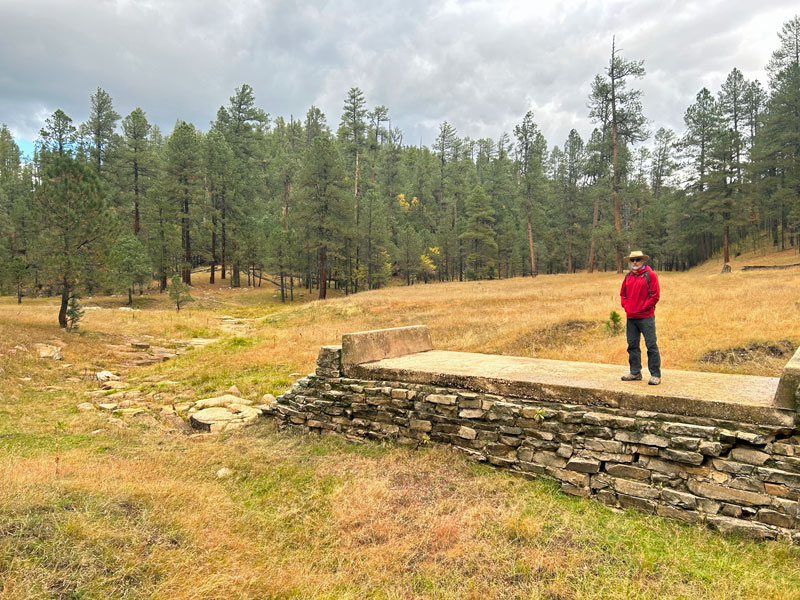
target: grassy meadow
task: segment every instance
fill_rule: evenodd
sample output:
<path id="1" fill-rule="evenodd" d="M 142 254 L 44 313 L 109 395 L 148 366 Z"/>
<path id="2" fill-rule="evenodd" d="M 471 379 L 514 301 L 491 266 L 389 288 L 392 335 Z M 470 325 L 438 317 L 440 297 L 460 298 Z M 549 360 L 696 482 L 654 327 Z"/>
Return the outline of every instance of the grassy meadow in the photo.
<path id="1" fill-rule="evenodd" d="M 282 304 L 274 286 L 234 290 L 204 282 L 198 272 L 192 302 L 177 313 L 166 296 L 151 292 L 134 298 L 134 310 L 122 310 L 127 296 L 83 298 L 86 314 L 76 334 L 57 328 L 57 299 L 0 298 L 0 600 L 117 598 L 192 599 L 593 599 L 597 598 L 800 599 L 800 550 L 783 540 L 757 543 L 632 512 L 621 512 L 562 494 L 554 484 L 496 471 L 433 445 L 414 450 L 377 443 L 352 444 L 336 437 L 279 432 L 269 419 L 229 434 L 191 435 L 160 418 L 160 407 L 221 393 L 235 384 L 248 399 L 280 393 L 313 368 L 319 346 L 338 342 L 345 332 L 414 324 L 429 325 L 436 348 L 618 364 L 626 371 L 625 335 L 611 336 L 603 325 L 618 304 L 620 276 L 613 273 L 541 276 L 536 278 L 395 287 L 317 302 L 307 290 L 297 289 L 295 303 Z M 731 274 L 721 275 L 718 260 L 684 273 L 659 273 L 663 295 L 656 314 L 664 368 L 778 376 L 789 356 L 773 356 L 764 349 L 784 339 L 800 345 L 800 269 L 741 272 L 744 264 L 792 264 L 800 261 L 796 252 L 737 257 Z M 144 366 L 128 366 L 121 351 L 135 342 L 180 349 L 191 338 L 215 339 L 209 345 L 182 350 L 177 358 Z M 147 411 L 78 411 L 77 404 L 121 392 L 131 393 L 130 407 Z M 103 392 L 93 373 L 106 369 L 123 376 L 124 389 Z M 39 359 L 33 346 L 36 342 L 61 346 L 64 360 Z M 715 350 L 728 361 L 702 359 Z M 225 466 L 231 475 L 216 475 Z"/>

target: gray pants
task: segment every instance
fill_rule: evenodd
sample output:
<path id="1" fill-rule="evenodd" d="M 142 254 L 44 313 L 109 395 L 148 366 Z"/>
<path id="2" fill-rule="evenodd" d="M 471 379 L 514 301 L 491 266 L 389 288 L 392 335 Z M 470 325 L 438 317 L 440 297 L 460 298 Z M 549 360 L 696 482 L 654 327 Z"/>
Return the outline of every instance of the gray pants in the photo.
<path id="1" fill-rule="evenodd" d="M 652 377 L 661 377 L 660 365 L 661 367 L 660 355 L 657 343 L 655 323 L 655 316 L 638 319 L 627 319 L 626 325 L 627 349 L 629 357 L 630 373 L 637 374 L 641 372 L 642 366 L 641 361 L 640 334 L 644 337 L 648 361 L 648 369 Z"/>

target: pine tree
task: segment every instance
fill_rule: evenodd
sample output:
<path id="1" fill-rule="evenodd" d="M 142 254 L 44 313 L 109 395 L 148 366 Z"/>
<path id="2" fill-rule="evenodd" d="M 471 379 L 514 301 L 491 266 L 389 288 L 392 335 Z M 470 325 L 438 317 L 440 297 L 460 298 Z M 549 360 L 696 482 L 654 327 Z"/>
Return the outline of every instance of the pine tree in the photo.
<path id="1" fill-rule="evenodd" d="M 326 135 L 319 135 L 305 154 L 298 180 L 298 221 L 302 224 L 305 249 L 317 260 L 319 288 L 319 299 L 325 299 L 327 295 L 327 285 L 330 274 L 330 260 L 341 258 L 348 234 L 354 223 L 354 214 L 352 196 L 348 190 L 343 162 L 330 137 Z"/>
<path id="2" fill-rule="evenodd" d="M 192 241 L 198 220 L 197 209 L 200 205 L 203 194 L 202 151 L 200 135 L 190 123 L 178 121 L 164 148 L 164 192 L 178 208 L 180 221 L 182 260 L 180 269 L 182 282 L 191 286 L 191 272 L 193 264 L 193 256 Z"/>
<path id="3" fill-rule="evenodd" d="M 141 228 L 141 206 L 146 198 L 149 185 L 154 176 L 154 161 L 151 146 L 148 137 L 151 127 L 142 108 L 135 108 L 122 122 L 123 135 L 118 165 L 121 196 L 125 202 L 132 210 L 133 234 L 138 236 Z"/>
<path id="4" fill-rule="evenodd" d="M 43 275 L 61 289 L 61 305 L 58 316 L 60 327 L 67 328 L 67 311 L 70 300 L 75 295 L 77 282 L 91 275 L 106 260 L 102 254 L 113 231 L 113 219 L 101 190 L 100 183 L 95 171 L 68 154 L 62 155 L 45 156 L 41 182 L 34 196 L 34 203 L 39 235 L 36 247 L 36 252 Z"/>
<path id="5" fill-rule="evenodd" d="M 466 206 L 466 213 L 467 221 L 466 230 L 459 237 L 467 243 L 469 253 L 466 258 L 468 264 L 467 279 L 481 279 L 494 276 L 496 263 L 495 253 L 497 249 L 496 234 L 494 227 L 495 222 L 494 211 L 488 196 L 480 185 L 475 185 L 468 199 Z"/>
<path id="6" fill-rule="evenodd" d="M 606 126 L 610 128 L 612 153 L 611 159 L 612 173 L 612 190 L 614 202 L 614 224 L 617 237 L 616 244 L 616 254 L 617 272 L 622 273 L 622 234 L 619 195 L 621 176 L 619 155 L 621 144 L 629 144 L 645 140 L 648 135 L 645 118 L 642 112 L 641 100 L 642 90 L 627 89 L 627 79 L 632 78 L 642 78 L 645 74 L 643 61 L 626 61 L 618 55 L 614 38 L 612 42 L 611 58 L 605 72 L 605 78 L 596 77 L 590 98 L 590 116 L 594 122 L 602 123 L 605 131 Z"/>
<path id="7" fill-rule="evenodd" d="M 114 131 L 121 116 L 113 108 L 112 97 L 106 92 L 98 87 L 96 92 L 90 98 L 90 112 L 88 120 L 81 127 L 81 134 L 89 140 L 89 155 L 98 175 L 104 176 L 109 153 L 112 151 L 115 137 Z"/>

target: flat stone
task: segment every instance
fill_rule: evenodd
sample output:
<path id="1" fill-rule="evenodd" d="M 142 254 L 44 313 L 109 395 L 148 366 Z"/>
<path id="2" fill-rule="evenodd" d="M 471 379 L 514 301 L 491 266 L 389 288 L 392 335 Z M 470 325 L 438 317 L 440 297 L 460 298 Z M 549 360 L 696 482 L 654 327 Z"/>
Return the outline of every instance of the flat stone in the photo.
<path id="1" fill-rule="evenodd" d="M 648 484 L 628 480 L 619 478 L 614 478 L 613 482 L 613 486 L 616 490 L 619 493 L 640 498 L 658 499 L 660 495 L 660 491 L 656 488 Z"/>
<path id="2" fill-rule="evenodd" d="M 432 424 L 430 421 L 414 419 L 409 420 L 409 428 L 416 431 L 429 432 L 432 430 Z"/>
<path id="3" fill-rule="evenodd" d="M 610 464 L 606 466 L 606 470 L 611 476 L 629 479 L 633 479 L 645 481 L 649 480 L 651 472 L 647 469 L 625 464 Z"/>
<path id="4" fill-rule="evenodd" d="M 95 374 L 95 378 L 99 381 L 119 380 L 120 377 L 107 370 L 103 370 Z"/>
<path id="5" fill-rule="evenodd" d="M 228 422 L 232 421 L 236 417 L 235 413 L 221 406 L 214 406 L 199 411 L 191 415 L 190 422 L 193 428 L 202 431 L 213 432 L 222 430 Z"/>
<path id="6" fill-rule="evenodd" d="M 57 360 L 62 360 L 62 353 L 60 348 L 56 346 L 49 344 L 37 343 L 33 345 L 35 350 L 37 351 L 39 357 L 59 361 Z"/>
<path id="7" fill-rule="evenodd" d="M 761 524 L 740 519 L 716 515 L 710 515 L 706 517 L 706 522 L 724 534 L 735 534 L 754 539 L 772 539 L 776 537 L 777 533 L 766 526 Z"/>
<path id="8" fill-rule="evenodd" d="M 770 504 L 770 497 L 764 494 L 735 489 L 715 484 L 692 480 L 688 480 L 687 486 L 693 494 L 716 500 L 720 500 L 726 502 L 730 502 L 747 506 L 766 506 Z"/>
<path id="9" fill-rule="evenodd" d="M 741 462 L 760 466 L 767 462 L 770 458 L 770 455 L 764 452 L 758 450 L 747 448 L 733 448 L 729 455 L 731 459 Z"/>
<path id="10" fill-rule="evenodd" d="M 453 395 L 434 394 L 430 394 L 425 397 L 425 401 L 437 404 L 450 405 L 456 404 L 457 396 Z"/>
<path id="11" fill-rule="evenodd" d="M 80 403 L 75 407 L 80 411 L 88 411 L 95 410 L 95 408 L 94 404 L 87 402 L 82 402 L 84 403 Z"/>
<path id="12" fill-rule="evenodd" d="M 600 462 L 601 461 L 577 457 L 571 457 L 568 461 L 565 467 L 566 469 L 583 473 L 597 473 L 600 469 Z"/>
<path id="13" fill-rule="evenodd" d="M 693 465 L 701 465 L 704 460 L 704 456 L 700 453 L 678 450 L 670 448 L 661 448 L 659 451 L 659 456 L 668 460 L 676 462 L 687 463 Z"/>
<path id="14" fill-rule="evenodd" d="M 465 426 L 461 426 L 456 433 L 458 437 L 466 439 L 473 440 L 477 437 L 477 432 L 473 429 Z"/>

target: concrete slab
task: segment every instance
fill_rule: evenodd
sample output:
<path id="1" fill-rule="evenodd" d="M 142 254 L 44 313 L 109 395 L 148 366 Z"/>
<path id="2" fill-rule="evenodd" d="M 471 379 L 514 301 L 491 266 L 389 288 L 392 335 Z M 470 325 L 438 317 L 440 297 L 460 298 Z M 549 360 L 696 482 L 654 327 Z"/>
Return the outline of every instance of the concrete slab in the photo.
<path id="1" fill-rule="evenodd" d="M 619 379 L 627 370 L 625 366 L 433 350 L 359 364 L 342 365 L 347 377 L 431 384 L 444 387 L 457 387 L 478 391 L 567 404 L 582 404 L 636 410 L 645 410 L 791 427 L 795 421 L 795 411 L 773 405 L 779 378 L 662 370 L 662 385 L 649 387 L 645 370 L 643 381 L 623 382 Z"/>
<path id="2" fill-rule="evenodd" d="M 347 366 L 431 350 L 433 348 L 429 330 L 426 326 L 409 326 L 345 334 L 342 338 L 342 365 Z"/>

